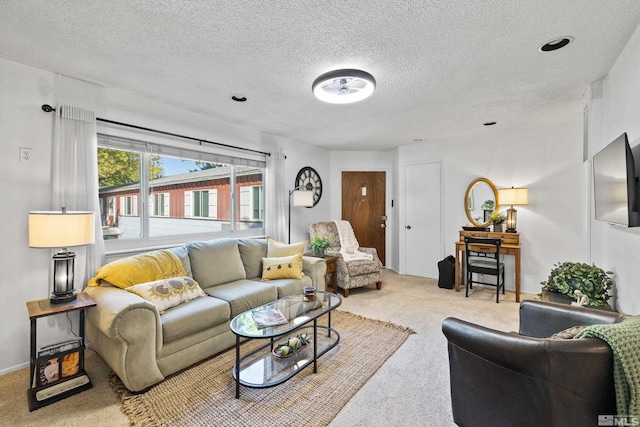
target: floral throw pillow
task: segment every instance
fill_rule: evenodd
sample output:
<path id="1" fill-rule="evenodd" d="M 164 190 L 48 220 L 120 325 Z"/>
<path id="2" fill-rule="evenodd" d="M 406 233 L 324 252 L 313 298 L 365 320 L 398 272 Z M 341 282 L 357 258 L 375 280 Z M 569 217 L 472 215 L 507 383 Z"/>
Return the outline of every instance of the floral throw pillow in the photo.
<path id="1" fill-rule="evenodd" d="M 196 281 L 189 277 L 184 276 L 182 277 L 176 277 L 145 283 L 134 285 L 126 288 L 126 290 L 138 295 L 156 306 L 161 313 L 170 308 L 202 296 L 207 296 Z"/>
<path id="2" fill-rule="evenodd" d="M 587 326 L 573 326 L 557 333 L 552 335 L 549 339 L 572 339 L 586 327 Z"/>

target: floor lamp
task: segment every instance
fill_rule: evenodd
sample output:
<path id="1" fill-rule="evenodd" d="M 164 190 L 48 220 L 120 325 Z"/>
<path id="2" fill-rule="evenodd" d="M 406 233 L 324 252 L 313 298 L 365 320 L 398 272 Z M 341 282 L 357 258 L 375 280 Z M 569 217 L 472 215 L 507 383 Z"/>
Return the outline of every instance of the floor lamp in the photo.
<path id="1" fill-rule="evenodd" d="M 302 207 L 312 207 L 314 202 L 314 192 L 311 190 L 301 190 L 297 188 L 289 191 L 288 219 L 288 243 L 291 243 L 291 206 Z"/>
<path id="2" fill-rule="evenodd" d="M 511 188 L 498 190 L 498 199 L 500 205 L 510 205 L 510 207 L 507 211 L 506 226 L 506 232 L 516 233 L 516 221 L 517 211 L 513 207 L 513 205 L 528 205 L 528 188 Z"/>

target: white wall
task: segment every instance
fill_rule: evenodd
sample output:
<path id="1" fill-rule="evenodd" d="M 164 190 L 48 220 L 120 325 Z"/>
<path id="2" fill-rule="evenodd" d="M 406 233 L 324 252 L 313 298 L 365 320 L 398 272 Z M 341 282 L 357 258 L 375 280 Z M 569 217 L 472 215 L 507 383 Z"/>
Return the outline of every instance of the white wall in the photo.
<path id="1" fill-rule="evenodd" d="M 386 172 L 386 205 L 385 209 L 387 217 L 386 242 L 386 267 L 397 271 L 399 265 L 397 235 L 396 231 L 398 218 L 397 210 L 397 177 L 396 162 L 397 150 L 383 152 L 355 152 L 347 151 L 331 152 L 330 160 L 331 168 L 330 179 L 332 191 L 330 198 L 331 203 L 330 210 L 331 216 L 323 220 L 334 220 L 342 218 L 342 208 L 341 204 L 342 196 L 341 190 L 342 186 L 342 172 L 348 171 L 371 172 Z M 392 199 L 396 202 L 392 208 Z"/>
<path id="2" fill-rule="evenodd" d="M 330 179 L 331 170 L 329 165 L 330 163 L 330 155 L 329 151 L 308 145 L 301 144 L 287 143 L 282 150 L 287 154 L 287 176 L 286 181 L 288 190 L 295 188 L 295 179 L 299 170 L 305 166 L 309 166 L 316 170 L 322 180 L 323 190 L 320 200 L 316 206 L 311 208 L 299 207 L 291 207 L 291 242 L 295 242 L 303 240 L 309 240 L 308 224 L 327 220 L 330 215 L 332 187 L 332 183 Z"/>
<path id="3" fill-rule="evenodd" d="M 521 292 L 536 294 L 540 292 L 540 282 L 546 278 L 554 263 L 561 261 L 584 261 L 585 236 L 582 227 L 586 216 L 583 212 L 581 188 L 583 176 L 582 153 L 582 106 L 577 102 L 566 107 L 576 120 L 562 124 L 553 124 L 540 128 L 511 131 L 502 131 L 499 126 L 489 129 L 479 129 L 478 136 L 454 141 L 434 141 L 399 147 L 399 174 L 404 163 L 441 160 L 443 167 L 444 221 L 445 253 L 454 255 L 459 230 L 468 223 L 464 208 L 464 196 L 468 185 L 478 177 L 489 178 L 498 188 L 523 187 L 529 188 L 529 205 L 516 207 L 518 212 L 517 225 L 522 245 L 521 274 Z M 507 289 L 515 290 L 513 257 L 505 256 L 507 272 Z M 404 245 L 404 224 L 400 223 L 398 228 L 399 244 Z M 505 211 L 509 206 L 503 206 L 500 211 Z"/>
<path id="4" fill-rule="evenodd" d="M 66 103 L 94 110 L 99 117 L 264 151 L 283 151 L 287 156 L 285 170 L 286 182 L 293 184 L 298 170 L 303 166 L 312 166 L 323 176 L 329 175 L 329 151 L 272 135 L 267 135 L 250 128 L 228 123 L 128 93 L 85 82 L 0 59 L 0 182 L 3 198 L 0 221 L 4 226 L 4 243 L 0 248 L 0 267 L 3 272 L 2 288 L 3 294 L 0 304 L 4 324 L 0 331 L 0 342 L 7 343 L 0 348 L 0 374 L 28 365 L 30 331 L 25 302 L 49 297 L 50 250 L 28 248 L 27 214 L 31 210 L 49 210 L 51 199 L 50 173 L 51 149 L 54 116 L 40 110 L 42 104 Z M 315 208 L 295 211 L 292 226 L 292 240 L 302 240 L 307 233 L 307 223 L 322 220 L 329 217 L 330 180 L 326 180 L 324 197 Z M 39 343 L 55 341 L 69 330 L 70 323 L 63 314 L 38 321 Z M 19 163 L 19 147 L 32 147 L 32 159 L 30 163 Z M 74 327 L 77 332 L 77 320 Z"/>
<path id="5" fill-rule="evenodd" d="M 43 249 L 32 249 L 28 248 L 27 213 L 31 210 L 49 210 L 51 200 L 50 177 L 50 146 L 52 134 L 51 116 L 42 112 L 39 107 L 41 103 L 52 102 L 52 75 L 35 69 L 0 60 L 0 186 L 3 197 L 0 219 L 3 233 L 3 243 L 0 247 L 0 268 L 2 272 L 0 307 L 4 324 L 0 331 L 0 342 L 4 343 L 0 348 L 0 372 L 17 365 L 25 366 L 29 358 L 29 320 L 26 308 L 26 301 L 48 297 L 48 283 L 51 251 Z M 19 147 L 32 147 L 32 158 L 30 163 L 19 163 Z M 52 324 L 51 319 L 39 322 Z"/>
<path id="6" fill-rule="evenodd" d="M 603 124 L 602 141 L 593 141 L 597 152 L 622 133 L 626 132 L 631 146 L 640 145 L 640 78 L 640 27 L 638 27 L 625 48 L 604 80 L 603 101 Z M 619 311 L 631 314 L 640 314 L 640 244 L 640 228 L 624 228 L 601 223 L 600 227 L 604 229 L 604 244 L 600 247 L 594 247 L 593 251 L 601 251 L 605 269 L 614 271 L 616 283 L 616 306 Z"/>

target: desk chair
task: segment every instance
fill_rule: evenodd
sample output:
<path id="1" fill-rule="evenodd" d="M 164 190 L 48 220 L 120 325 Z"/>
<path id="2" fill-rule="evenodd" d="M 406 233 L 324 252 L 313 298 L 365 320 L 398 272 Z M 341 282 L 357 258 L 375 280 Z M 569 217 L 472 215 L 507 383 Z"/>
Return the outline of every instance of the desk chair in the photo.
<path id="1" fill-rule="evenodd" d="M 499 303 L 499 292 L 501 287 L 503 295 L 505 292 L 505 280 L 504 263 L 500 262 L 500 256 L 499 251 L 501 243 L 501 239 L 488 239 L 465 237 L 466 267 L 467 275 L 465 296 L 468 298 L 469 288 L 473 289 L 473 283 L 487 285 L 496 287 L 496 302 Z M 473 274 L 491 275 L 496 277 L 495 283 L 477 280 L 473 280 Z"/>

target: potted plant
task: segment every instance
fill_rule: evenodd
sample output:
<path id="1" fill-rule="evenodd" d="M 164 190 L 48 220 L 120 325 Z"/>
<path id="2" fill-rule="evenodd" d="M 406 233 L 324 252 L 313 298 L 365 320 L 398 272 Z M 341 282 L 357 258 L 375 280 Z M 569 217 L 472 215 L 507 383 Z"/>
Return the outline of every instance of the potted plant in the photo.
<path id="1" fill-rule="evenodd" d="M 543 299 L 547 299 L 553 302 L 563 302 L 569 304 L 573 301 L 579 300 L 575 292 L 577 290 L 588 297 L 590 306 L 597 307 L 609 307 L 607 301 L 610 297 L 608 291 L 613 287 L 613 282 L 610 276 L 602 269 L 596 266 L 583 263 L 565 262 L 555 264 L 547 280 L 542 282 Z"/>
<path id="2" fill-rule="evenodd" d="M 318 257 L 324 257 L 324 252 L 330 245 L 330 240 L 324 237 L 317 236 L 312 239 L 310 244 L 315 256 Z"/>
<path id="3" fill-rule="evenodd" d="M 481 208 L 484 212 L 484 220 L 485 222 L 489 220 L 489 216 L 494 209 L 495 203 L 492 199 L 488 199 L 483 202 Z"/>
<path id="4" fill-rule="evenodd" d="M 489 220 L 493 225 L 493 231 L 496 232 L 502 232 L 502 225 L 506 218 L 505 214 L 499 212 L 495 212 L 490 215 L 489 216 Z"/>

